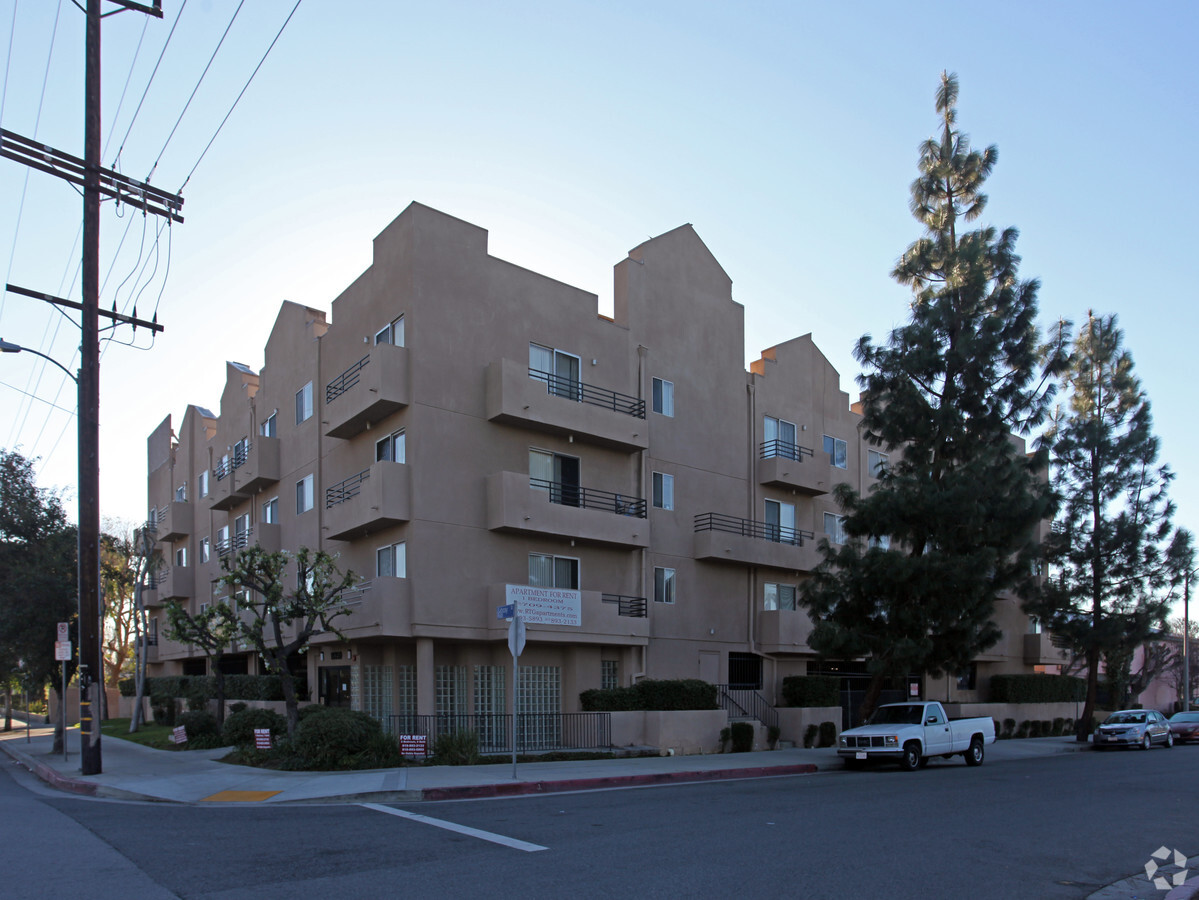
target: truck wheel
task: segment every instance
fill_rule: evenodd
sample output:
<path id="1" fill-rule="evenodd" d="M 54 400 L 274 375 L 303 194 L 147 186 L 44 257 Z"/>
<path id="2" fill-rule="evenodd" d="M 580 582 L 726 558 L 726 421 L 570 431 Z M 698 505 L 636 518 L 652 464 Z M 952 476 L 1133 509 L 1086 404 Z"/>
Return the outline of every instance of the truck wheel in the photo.
<path id="1" fill-rule="evenodd" d="M 906 744 L 903 749 L 903 754 L 900 760 L 900 764 L 903 769 L 907 771 L 913 771 L 919 768 L 921 757 L 920 746 L 918 742 L 913 741 Z"/>
<path id="2" fill-rule="evenodd" d="M 854 758 L 847 758 L 844 760 L 846 769 L 852 771 L 857 771 L 863 769 L 865 761 Z"/>
<path id="3" fill-rule="evenodd" d="M 1140 745 L 1141 749 L 1147 751 L 1151 749 L 1152 745 L 1152 741 L 1150 736 L 1147 732 L 1143 738 Z"/>
<path id="4" fill-rule="evenodd" d="M 922 756 L 918 764 L 918 768 L 922 769 L 926 768 L 930 761 L 930 757 L 926 756 Z"/>
<path id="5" fill-rule="evenodd" d="M 978 766 L 982 764 L 984 760 L 984 745 L 983 740 L 979 737 L 974 737 L 969 747 L 964 755 L 966 763 L 971 766 Z"/>

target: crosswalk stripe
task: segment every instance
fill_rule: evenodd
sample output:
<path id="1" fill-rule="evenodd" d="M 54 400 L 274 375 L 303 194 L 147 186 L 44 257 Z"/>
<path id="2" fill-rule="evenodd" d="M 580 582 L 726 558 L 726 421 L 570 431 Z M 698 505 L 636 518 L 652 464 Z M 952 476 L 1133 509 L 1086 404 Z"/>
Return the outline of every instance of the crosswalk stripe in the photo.
<path id="1" fill-rule="evenodd" d="M 363 803 L 362 807 L 451 831 L 527 852 L 534 852 L 550 849 L 546 847 L 474 828 L 379 804 Z"/>

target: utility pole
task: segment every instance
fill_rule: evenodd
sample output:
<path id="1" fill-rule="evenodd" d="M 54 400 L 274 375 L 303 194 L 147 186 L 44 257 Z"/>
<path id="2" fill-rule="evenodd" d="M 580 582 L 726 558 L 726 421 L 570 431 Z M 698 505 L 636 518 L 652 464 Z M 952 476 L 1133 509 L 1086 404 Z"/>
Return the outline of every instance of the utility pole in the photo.
<path id="1" fill-rule="evenodd" d="M 81 362 L 78 380 L 78 517 L 79 671 L 81 732 L 81 771 L 85 776 L 103 772 L 99 726 L 93 713 L 92 687 L 103 691 L 99 591 L 99 315 L 99 272 L 100 202 L 103 195 L 179 222 L 182 199 L 101 167 L 101 0 L 87 0 L 86 12 L 84 156 L 82 160 L 6 130 L 0 130 L 0 154 L 83 187 L 82 267 L 81 272 L 82 304 L 78 304 L 11 285 L 6 289 L 81 310 Z M 152 0 L 152 6 L 128 0 L 108 0 L 125 10 L 136 10 L 162 18 L 161 0 Z M 161 325 L 114 313 L 104 316 L 161 331 Z"/>
<path id="2" fill-rule="evenodd" d="M 1191 697 L 1189 655 L 1190 631 L 1189 608 L 1189 580 L 1191 571 L 1189 568 L 1184 575 L 1184 610 L 1183 647 L 1182 651 L 1183 663 L 1183 689 L 1184 693 L 1183 706 L 1183 711 L 1190 711 Z"/>

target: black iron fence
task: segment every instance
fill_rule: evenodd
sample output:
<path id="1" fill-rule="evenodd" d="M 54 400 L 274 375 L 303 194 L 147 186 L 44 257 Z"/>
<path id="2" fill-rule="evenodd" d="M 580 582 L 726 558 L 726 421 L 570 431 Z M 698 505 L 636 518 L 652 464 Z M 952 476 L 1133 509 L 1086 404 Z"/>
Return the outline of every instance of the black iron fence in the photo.
<path id="1" fill-rule="evenodd" d="M 331 402 L 342 394 L 353 388 L 359 381 L 362 369 L 371 362 L 368 354 L 327 384 L 326 391 L 326 403 Z"/>
<path id="2" fill-rule="evenodd" d="M 769 727 L 778 727 L 779 719 L 777 709 L 770 705 L 766 698 L 756 690 L 733 687 L 727 684 L 717 684 L 719 705 L 733 717 L 754 718 Z"/>
<path id="3" fill-rule="evenodd" d="M 605 712 L 581 713 L 521 713 L 516 715 L 516 750 L 521 753 L 563 750 L 611 750 L 611 716 Z M 470 731 L 478 736 L 480 752 L 488 754 L 512 753 L 513 716 L 509 714 L 463 714 L 459 715 L 394 715 L 383 717 L 381 721 L 385 731 L 393 735 L 420 735 L 426 737 L 428 753 L 432 754 L 437 737 Z"/>
<path id="4" fill-rule="evenodd" d="M 814 450 L 788 441 L 775 439 L 768 441 L 763 441 L 760 445 L 760 458 L 764 459 L 776 457 L 799 461 L 805 456 L 814 456 Z"/>
<path id="5" fill-rule="evenodd" d="M 609 409 L 638 418 L 645 419 L 645 401 L 632 396 L 586 384 L 580 381 L 556 375 L 552 373 L 530 368 L 528 373 L 532 379 L 545 383 L 550 394 Z"/>
<path id="6" fill-rule="evenodd" d="M 578 485 L 537 478 L 530 478 L 530 486 L 547 492 L 551 503 L 600 510 L 628 516 L 646 518 L 646 500 L 635 496 L 582 487 Z"/>
<path id="7" fill-rule="evenodd" d="M 369 468 L 326 489 L 326 509 L 330 508 L 351 499 L 360 492 L 362 483 L 369 478 L 370 474 Z"/>
<path id="8" fill-rule="evenodd" d="M 694 531 L 716 531 L 800 546 L 807 540 L 814 540 L 815 536 L 813 532 L 796 529 L 776 524 L 713 513 L 707 513 L 694 516 Z"/>
<path id="9" fill-rule="evenodd" d="M 647 617 L 647 598 L 605 593 L 601 595 L 602 602 L 618 604 L 618 616 L 637 617 L 642 618 Z"/>

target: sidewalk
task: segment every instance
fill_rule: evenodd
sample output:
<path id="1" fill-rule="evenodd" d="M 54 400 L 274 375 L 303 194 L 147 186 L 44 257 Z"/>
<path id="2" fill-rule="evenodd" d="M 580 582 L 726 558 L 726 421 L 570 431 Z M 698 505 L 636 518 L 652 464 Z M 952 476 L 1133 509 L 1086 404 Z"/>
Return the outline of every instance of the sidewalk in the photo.
<path id="1" fill-rule="evenodd" d="M 347 772 L 283 772 L 217 763 L 227 749 L 200 751 L 160 751 L 111 737 L 101 739 L 103 774 L 83 777 L 80 770 L 78 730 L 68 731 L 68 759 L 52 754 L 53 728 L 34 726 L 31 743 L 26 743 L 24 729 L 0 735 L 0 748 L 53 787 L 89 796 L 184 803 L 356 801 L 405 802 L 480 798 L 729 779 L 808 774 L 844 768 L 833 749 L 790 749 L 733 754 L 623 758 L 586 761 L 518 763 L 515 779 L 511 763 L 470 766 L 435 766 Z M 990 761 L 1049 755 L 1079 749 L 1071 739 L 1051 738 L 999 742 L 986 748 Z M 964 765 L 959 758 L 935 765 Z"/>

